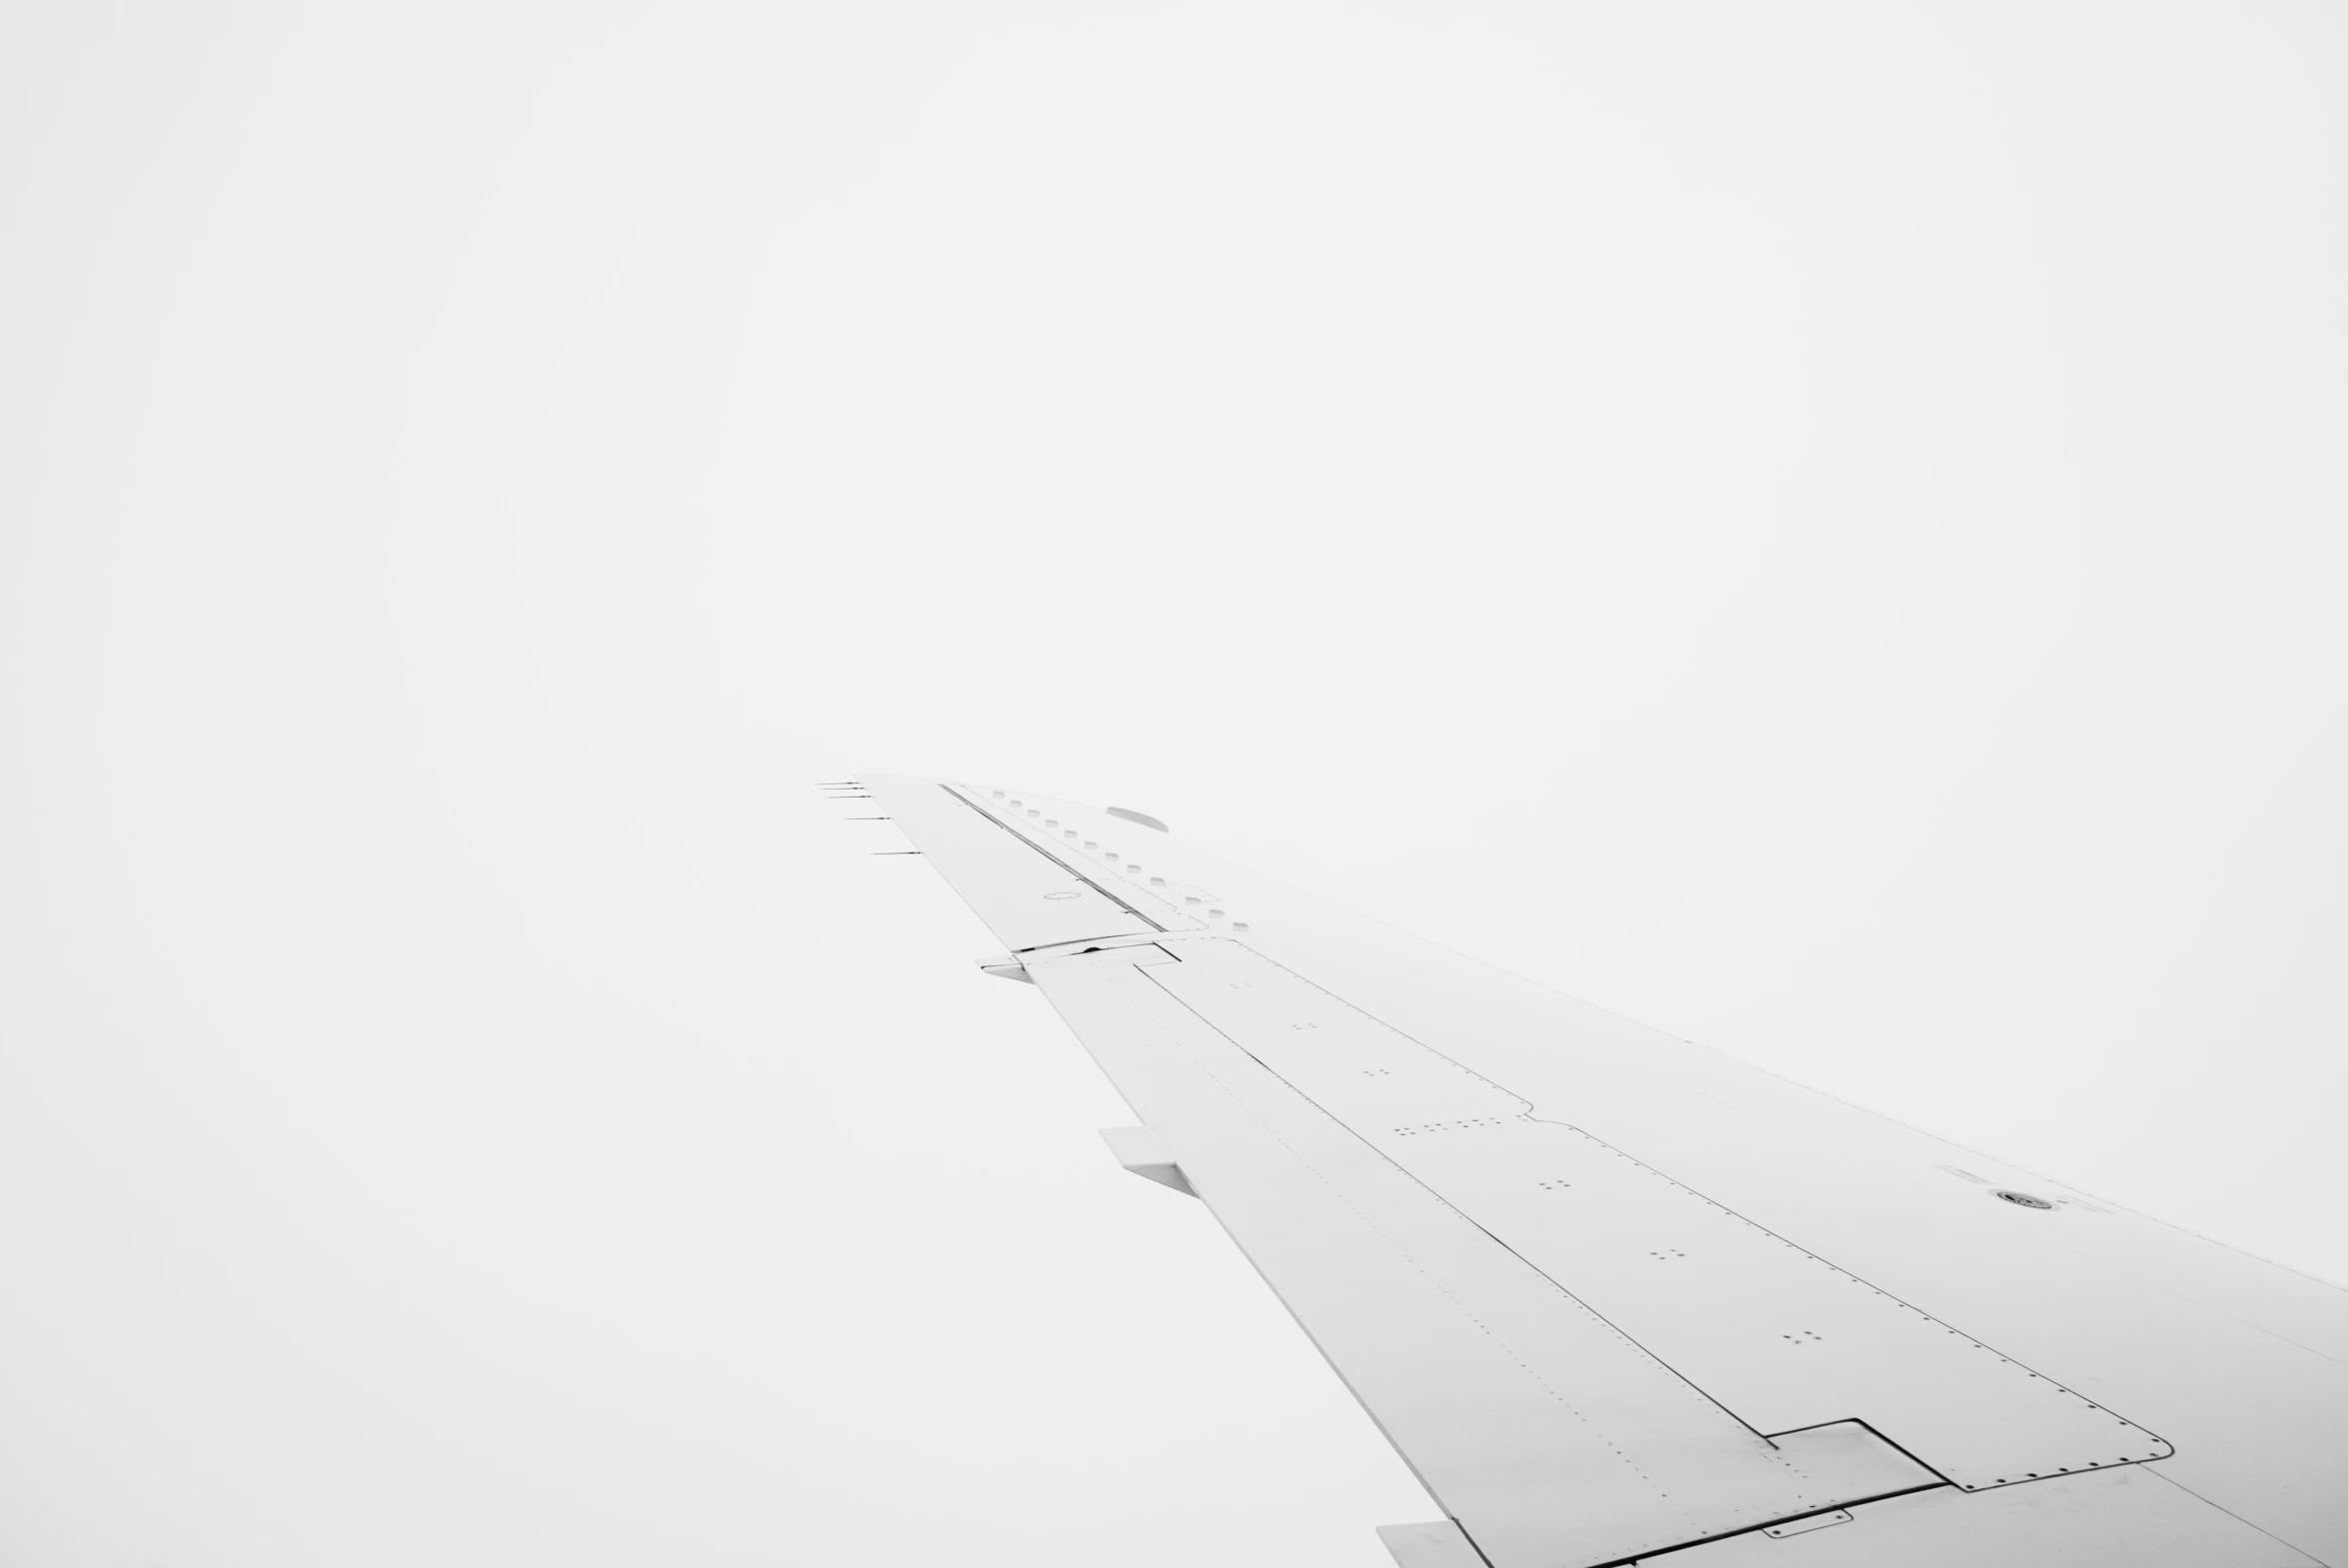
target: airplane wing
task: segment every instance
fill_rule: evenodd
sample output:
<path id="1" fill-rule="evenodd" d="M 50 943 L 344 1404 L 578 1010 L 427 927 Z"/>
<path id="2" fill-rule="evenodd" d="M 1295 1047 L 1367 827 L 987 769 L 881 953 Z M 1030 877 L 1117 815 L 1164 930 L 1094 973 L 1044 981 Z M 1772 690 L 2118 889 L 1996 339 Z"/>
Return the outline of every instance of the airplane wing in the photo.
<path id="1" fill-rule="evenodd" d="M 1429 1490 L 1447 1517 L 1380 1531 L 1401 1568 L 2348 1568 L 2348 1294 L 1593 1008 L 1231 865 L 1171 835 L 1154 818 L 1015 790 L 907 776 L 858 782 L 1006 946 L 985 968 L 1040 988 L 1144 1123 L 1107 1134 L 1125 1166 L 1203 1200 Z"/>

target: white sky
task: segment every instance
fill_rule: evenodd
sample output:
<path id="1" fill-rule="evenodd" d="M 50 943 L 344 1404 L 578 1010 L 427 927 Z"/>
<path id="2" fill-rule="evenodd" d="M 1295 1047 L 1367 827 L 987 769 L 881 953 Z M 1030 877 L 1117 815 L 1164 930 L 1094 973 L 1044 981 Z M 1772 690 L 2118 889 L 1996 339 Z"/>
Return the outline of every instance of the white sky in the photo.
<path id="1" fill-rule="evenodd" d="M 1 589 L 7 609 L 0 1012 L 0 1562 L 55 1568 L 510 1568 L 519 1564 L 1381 1568 L 1371 1527 L 1433 1511 L 1203 1211 L 1118 1171 L 1094 1135 L 1125 1113 L 1036 993 L 971 969 L 990 941 L 931 872 L 806 787 L 862 769 L 942 772 L 1141 807 L 1201 842 L 1636 1017 L 2326 1277 L 2345 1279 L 2348 582 L 2341 152 L 2348 12 L 2319 3 L 1360 4 L 113 5 L 46 0 L 0 20 Z"/>

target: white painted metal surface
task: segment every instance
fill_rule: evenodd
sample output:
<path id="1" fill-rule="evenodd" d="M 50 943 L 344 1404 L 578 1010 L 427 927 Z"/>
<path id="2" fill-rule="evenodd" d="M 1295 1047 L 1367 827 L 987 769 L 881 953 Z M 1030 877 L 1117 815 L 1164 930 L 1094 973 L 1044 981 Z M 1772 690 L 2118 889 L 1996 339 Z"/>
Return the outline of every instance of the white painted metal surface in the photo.
<path id="1" fill-rule="evenodd" d="M 2198 1565 L 2348 1563 L 2348 1295 L 1590 1008 L 1325 904 L 1102 810 L 1006 789 L 881 777 L 868 787 L 1017 956 L 1148 1125 L 1126 1162 L 1174 1164 L 1271 1284 L 1489 1568 L 1585 1568 L 1630 1562 L 1839 1564 Z M 1444 1550 L 1440 1529 L 1396 1526 L 1395 1554 Z"/>
<path id="2" fill-rule="evenodd" d="M 1181 966 L 1153 975 L 1206 1022 L 1550 1279 L 1571 1279 L 1577 1298 L 1758 1431 L 1774 1434 L 1865 1414 L 1884 1435 L 1966 1489 L 2165 1456 L 2168 1445 L 2123 1418 L 1760 1226 L 1567 1121 L 1547 1118 L 1527 1099 L 1466 1069 L 1235 942 L 1192 943 Z M 1765 1150 L 1765 1127 L 1746 1136 Z"/>
<path id="3" fill-rule="evenodd" d="M 1107 889 L 1100 878 L 1082 870 L 1039 842 L 1008 837 L 1020 819 L 1001 806 L 990 812 L 953 791 L 919 789 L 893 793 L 886 801 L 888 813 L 1015 954 L 1025 948 L 1090 936 L 1149 933 L 1164 928 Z"/>

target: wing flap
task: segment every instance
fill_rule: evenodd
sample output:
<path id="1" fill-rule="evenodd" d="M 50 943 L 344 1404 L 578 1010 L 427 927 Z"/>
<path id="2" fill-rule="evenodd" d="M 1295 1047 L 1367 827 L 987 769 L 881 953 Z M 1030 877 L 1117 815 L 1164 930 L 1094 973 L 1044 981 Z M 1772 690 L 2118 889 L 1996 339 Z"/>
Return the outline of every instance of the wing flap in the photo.
<path id="1" fill-rule="evenodd" d="M 1193 964 L 1210 969 L 1223 942 L 1197 939 L 1030 957 L 1030 971 L 1205 1201 L 1433 1493 L 1495 1568 L 1546 1568 L 1613 1561 L 1895 1491 L 1941 1484 L 1936 1476 L 1867 1434 L 1779 1446 L 1739 1421 L 1213 1027 L 1174 993 Z"/>
<path id="2" fill-rule="evenodd" d="M 2165 1456 L 2169 1446 L 2131 1422 L 1781 1237 L 1564 1120 L 1571 1105 L 1542 1109 L 1235 942 L 1193 943 L 1162 982 L 1206 1022 L 1396 1165 L 1758 1431 L 1776 1433 L 1857 1418 L 1968 1490 Z"/>
<path id="3" fill-rule="evenodd" d="M 2162 1478 L 2154 1467 L 2134 1466 L 2068 1476 L 1971 1495 L 1944 1488 L 1856 1506 L 1842 1520 L 1786 1538 L 1774 1530 L 1741 1535 L 1644 1560 L 1638 1568 L 2325 1568 L 2323 1563 Z"/>

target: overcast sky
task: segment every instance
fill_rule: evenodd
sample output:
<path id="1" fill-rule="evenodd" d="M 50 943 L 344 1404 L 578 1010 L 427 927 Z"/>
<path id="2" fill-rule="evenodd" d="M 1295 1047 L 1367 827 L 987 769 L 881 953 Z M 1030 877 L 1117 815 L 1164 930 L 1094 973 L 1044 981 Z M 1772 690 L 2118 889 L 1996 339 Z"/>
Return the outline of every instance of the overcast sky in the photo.
<path id="1" fill-rule="evenodd" d="M 2328 0 L 1303 4 L 25 4 L 0 19 L 0 593 L 5 602 L 0 1023 L 0 1562 L 49 1568 L 482 1568 L 826 1563 L 844 1568 L 1381 1568 L 1373 1528 L 1435 1511 L 1200 1208 L 1117 1170 L 1094 1131 L 1130 1118 L 1035 991 L 978 975 L 990 938 L 928 869 L 808 787 L 864 770 L 935 772 L 1142 808 L 1202 843 L 1614 1009 L 2299 1268 L 2346 1279 L 2348 366 L 2341 203 L 2348 13 Z"/>

